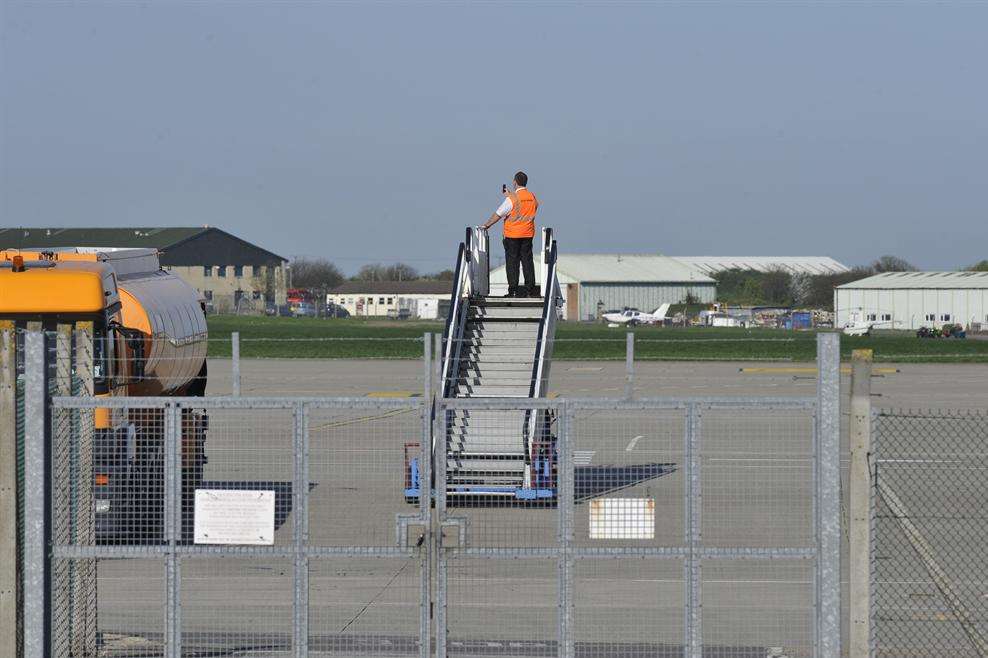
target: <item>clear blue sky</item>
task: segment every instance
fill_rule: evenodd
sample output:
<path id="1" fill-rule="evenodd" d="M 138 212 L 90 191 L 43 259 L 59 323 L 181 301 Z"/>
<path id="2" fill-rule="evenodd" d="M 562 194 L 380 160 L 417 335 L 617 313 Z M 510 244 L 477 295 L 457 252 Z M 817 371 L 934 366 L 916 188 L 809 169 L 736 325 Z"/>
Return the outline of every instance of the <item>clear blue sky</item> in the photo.
<path id="1" fill-rule="evenodd" d="M 563 250 L 574 252 L 658 252 L 673 255 L 830 255 L 853 265 L 892 252 L 929 269 L 954 269 L 988 257 L 988 83 L 988 4 L 747 4 L 507 5 L 188 2 L 26 3 L 1 0 L 0 224 L 7 226 L 217 225 L 284 255 L 328 256 L 350 272 L 368 261 L 404 260 L 425 271 L 449 267 L 464 225 L 483 222 L 500 200 L 499 188 L 518 167 L 526 170 L 543 205 L 539 220 L 556 227 Z"/>

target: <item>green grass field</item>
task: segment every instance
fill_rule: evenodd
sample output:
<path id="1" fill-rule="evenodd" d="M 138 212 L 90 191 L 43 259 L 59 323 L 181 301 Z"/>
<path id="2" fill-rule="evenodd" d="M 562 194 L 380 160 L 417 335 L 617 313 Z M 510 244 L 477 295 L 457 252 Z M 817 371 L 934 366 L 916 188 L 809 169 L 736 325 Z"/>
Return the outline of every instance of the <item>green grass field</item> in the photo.
<path id="1" fill-rule="evenodd" d="M 230 357 L 230 332 L 240 331 L 242 358 L 419 358 L 422 354 L 421 338 L 425 332 L 439 333 L 443 330 L 442 322 L 369 320 L 211 316 L 208 320 L 210 336 L 209 357 Z M 815 360 L 815 332 L 762 329 L 635 327 L 637 360 L 752 360 L 811 361 Z M 841 337 L 842 352 L 848 359 L 852 349 L 873 348 L 876 361 L 902 362 L 988 363 L 988 340 L 963 339 L 918 339 L 908 332 L 885 332 L 868 338 Z M 594 324 L 564 322 L 558 325 L 554 350 L 555 358 L 567 360 L 619 360 L 625 357 L 625 330 Z"/>

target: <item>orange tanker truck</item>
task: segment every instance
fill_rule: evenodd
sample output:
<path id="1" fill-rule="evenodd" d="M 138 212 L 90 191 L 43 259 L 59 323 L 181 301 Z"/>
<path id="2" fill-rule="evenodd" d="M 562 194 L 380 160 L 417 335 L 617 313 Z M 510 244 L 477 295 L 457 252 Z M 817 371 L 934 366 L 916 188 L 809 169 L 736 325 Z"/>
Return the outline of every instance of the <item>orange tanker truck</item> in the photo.
<path id="1" fill-rule="evenodd" d="M 13 321 L 19 330 L 39 322 L 45 331 L 54 331 L 59 323 L 92 322 L 93 379 L 95 396 L 201 396 L 205 393 L 207 332 L 202 300 L 196 290 L 160 266 L 157 251 L 148 249 L 80 249 L 0 251 L 0 320 Z M 97 409 L 94 415 L 93 466 L 92 480 L 97 542 L 106 543 L 145 541 L 160 537 L 163 502 L 164 419 L 162 409 L 117 410 Z M 192 497 L 202 479 L 208 421 L 202 410 L 183 409 L 182 424 L 183 536 L 191 533 Z"/>

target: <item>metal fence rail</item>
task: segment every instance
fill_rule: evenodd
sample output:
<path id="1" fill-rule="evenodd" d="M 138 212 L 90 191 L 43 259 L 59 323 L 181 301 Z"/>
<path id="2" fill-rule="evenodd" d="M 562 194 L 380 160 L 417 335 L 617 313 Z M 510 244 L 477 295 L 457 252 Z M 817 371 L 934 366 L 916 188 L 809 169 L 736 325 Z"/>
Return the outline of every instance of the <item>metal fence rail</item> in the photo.
<path id="1" fill-rule="evenodd" d="M 822 337 L 819 394 L 816 398 L 433 399 L 434 362 L 420 398 L 140 398 L 58 395 L 51 398 L 47 431 L 37 415 L 25 427 L 27 493 L 42 493 L 27 513 L 41 520 L 44 484 L 53 496 L 48 526 L 28 528 L 25 569 L 44 597 L 28 596 L 25 620 L 51 618 L 50 626 L 26 624 L 25 658 L 54 656 L 332 655 L 615 656 L 836 657 L 840 655 L 839 600 L 838 337 Z M 462 495 L 455 488 L 471 477 L 450 445 L 465 422 L 502 438 L 516 431 L 537 484 L 517 494 Z M 254 542 L 213 543 L 199 522 L 204 497 L 232 491 L 273 498 L 273 531 Z M 119 442 L 92 428 L 94 410 L 110 414 Z M 37 414 L 41 378 L 28 379 L 28 409 Z M 509 467 L 488 456 L 490 477 Z M 126 481 L 128 496 L 112 495 L 118 477 Z M 29 339 L 29 362 L 41 343 Z"/>
<path id="2" fill-rule="evenodd" d="M 988 413 L 938 410 L 880 410 L 873 415 L 873 438 L 872 647 L 875 656 L 988 656 L 988 587 L 985 569 L 988 557 Z"/>

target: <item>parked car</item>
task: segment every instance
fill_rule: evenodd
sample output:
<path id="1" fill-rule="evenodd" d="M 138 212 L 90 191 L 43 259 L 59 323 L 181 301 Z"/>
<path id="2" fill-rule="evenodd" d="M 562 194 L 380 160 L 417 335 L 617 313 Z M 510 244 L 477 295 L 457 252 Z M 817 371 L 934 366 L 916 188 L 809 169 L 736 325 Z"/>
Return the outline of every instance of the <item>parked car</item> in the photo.
<path id="1" fill-rule="evenodd" d="M 294 305 L 293 313 L 294 317 L 316 317 L 317 314 L 315 306 L 312 302 L 302 301 Z"/>
<path id="2" fill-rule="evenodd" d="M 332 319 L 335 318 L 340 319 L 349 317 L 350 313 L 343 307 L 334 303 L 328 303 L 325 308 L 324 317 Z"/>

